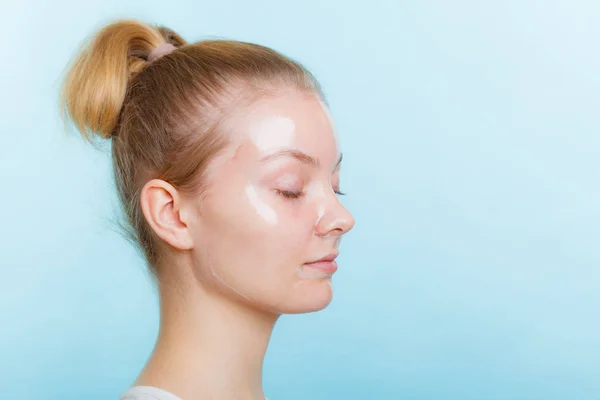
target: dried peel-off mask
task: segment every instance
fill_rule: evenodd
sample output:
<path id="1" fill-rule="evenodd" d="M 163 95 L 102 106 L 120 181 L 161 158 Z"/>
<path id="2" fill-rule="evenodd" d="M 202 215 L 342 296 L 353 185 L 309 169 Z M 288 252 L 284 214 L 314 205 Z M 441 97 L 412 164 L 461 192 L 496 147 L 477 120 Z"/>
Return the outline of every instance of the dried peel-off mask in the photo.
<path id="1" fill-rule="evenodd" d="M 340 156 L 331 118 L 325 105 L 321 102 L 321 110 L 304 114 L 296 109 L 293 116 L 274 107 L 256 111 L 243 127 L 233 134 L 233 145 L 238 147 L 227 166 L 236 172 L 229 176 L 233 181 L 222 183 L 241 188 L 236 192 L 227 192 L 228 203 L 223 206 L 223 214 L 235 219 L 227 226 L 222 228 L 225 236 L 238 235 L 246 240 L 233 241 L 230 249 L 220 249 L 219 255 L 202 253 L 214 279 L 244 299 L 252 301 L 269 293 L 278 293 L 320 280 L 328 286 L 337 266 L 333 259 L 337 254 L 341 237 L 349 228 L 341 228 L 338 220 L 352 218 L 340 203 L 336 194 Z M 251 285 L 246 282 L 260 278 L 261 284 Z M 278 302 L 286 302 L 285 296 L 280 296 Z"/>

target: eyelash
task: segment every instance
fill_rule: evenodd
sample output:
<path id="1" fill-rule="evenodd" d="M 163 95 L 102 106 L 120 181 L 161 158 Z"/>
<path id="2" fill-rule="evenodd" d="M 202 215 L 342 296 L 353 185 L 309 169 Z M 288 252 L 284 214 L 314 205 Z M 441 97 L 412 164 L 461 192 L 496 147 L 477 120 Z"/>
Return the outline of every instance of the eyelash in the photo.
<path id="1" fill-rule="evenodd" d="M 301 191 L 293 192 L 295 191 L 277 190 L 276 189 L 277 194 L 278 194 L 290 199 L 297 199 L 301 197 L 301 196 L 305 194 Z M 339 191 L 336 191 L 334 192 L 338 195 L 345 195 L 347 194 Z"/>
<path id="2" fill-rule="evenodd" d="M 276 190 L 277 194 L 284 196 L 285 198 L 294 199 L 300 198 L 303 194 L 303 192 L 301 191 L 292 191 L 280 190 Z"/>

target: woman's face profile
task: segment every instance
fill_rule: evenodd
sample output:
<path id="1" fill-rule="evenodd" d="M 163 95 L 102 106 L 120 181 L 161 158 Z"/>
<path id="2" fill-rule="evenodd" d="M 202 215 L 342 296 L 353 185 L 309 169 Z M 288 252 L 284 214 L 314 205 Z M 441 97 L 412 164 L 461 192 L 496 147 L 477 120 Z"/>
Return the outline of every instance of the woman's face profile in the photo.
<path id="1" fill-rule="evenodd" d="M 336 267 L 334 262 L 313 263 L 324 258 L 333 258 L 338 254 L 340 238 L 354 226 L 354 219 L 339 201 L 337 193 L 340 189 L 340 155 L 332 121 L 326 107 L 318 97 L 295 92 L 262 99 L 240 112 L 227 124 L 227 134 L 231 135 L 231 144 L 222 154 L 216 157 L 208 168 L 209 186 L 198 201 L 199 217 L 193 228 L 198 274 L 203 283 L 231 297 L 251 303 L 254 307 L 276 313 L 295 313 L 316 311 L 328 305 L 332 298 L 331 279 Z"/>

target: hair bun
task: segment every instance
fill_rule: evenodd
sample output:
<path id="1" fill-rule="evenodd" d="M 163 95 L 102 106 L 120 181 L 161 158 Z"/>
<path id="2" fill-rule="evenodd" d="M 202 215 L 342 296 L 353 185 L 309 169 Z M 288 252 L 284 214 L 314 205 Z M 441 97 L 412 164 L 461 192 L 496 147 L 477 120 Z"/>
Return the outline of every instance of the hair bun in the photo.
<path id="1" fill-rule="evenodd" d="M 180 46 L 186 43 L 178 34 L 166 27 L 156 27 L 134 20 L 123 20 L 109 24 L 96 33 L 74 60 L 64 81 L 61 96 L 61 105 L 65 119 L 67 115 L 84 137 L 91 140 L 91 133 L 107 139 L 112 137 L 118 122 L 130 79 L 147 65 L 147 59 L 154 59 L 165 54 L 167 50 Z"/>

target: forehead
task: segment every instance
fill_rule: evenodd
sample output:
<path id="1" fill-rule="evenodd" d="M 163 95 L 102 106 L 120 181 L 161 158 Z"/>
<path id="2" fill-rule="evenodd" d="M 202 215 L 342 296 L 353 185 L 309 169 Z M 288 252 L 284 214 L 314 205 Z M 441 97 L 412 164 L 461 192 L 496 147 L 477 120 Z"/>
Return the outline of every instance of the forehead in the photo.
<path id="1" fill-rule="evenodd" d="M 310 154 L 316 157 L 329 157 L 332 153 L 337 154 L 337 140 L 333 121 L 326 105 L 315 95 L 294 92 L 260 99 L 234 116 L 230 122 L 230 127 L 236 147 L 247 147 L 260 154 L 264 155 L 283 148 L 293 148 Z"/>

